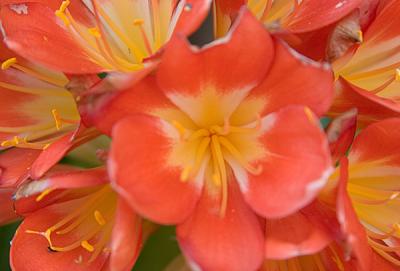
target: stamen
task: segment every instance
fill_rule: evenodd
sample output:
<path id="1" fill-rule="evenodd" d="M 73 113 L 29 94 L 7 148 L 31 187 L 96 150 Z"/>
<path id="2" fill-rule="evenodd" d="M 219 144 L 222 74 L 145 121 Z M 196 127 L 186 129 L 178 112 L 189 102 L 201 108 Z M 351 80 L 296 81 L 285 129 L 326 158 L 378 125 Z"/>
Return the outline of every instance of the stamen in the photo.
<path id="1" fill-rule="evenodd" d="M 254 175 L 258 175 L 262 173 L 263 169 L 261 165 L 259 165 L 255 168 L 252 166 L 246 161 L 245 160 L 242 155 L 234 146 L 229 140 L 221 136 L 219 137 L 218 137 L 220 144 L 227 149 L 234 158 L 248 171 Z"/>
<path id="2" fill-rule="evenodd" d="M 20 141 L 19 140 L 18 136 L 14 136 L 12 140 L 6 140 L 1 143 L 1 146 L 4 147 L 14 147 L 18 145 Z"/>
<path id="3" fill-rule="evenodd" d="M 95 9 L 96 9 L 96 19 L 99 25 L 101 23 L 97 15 L 97 12 L 101 15 L 112 30 L 129 49 L 132 53 L 133 52 L 138 61 L 141 62 L 146 56 L 146 55 L 140 48 L 130 41 L 130 40 L 118 27 L 112 20 L 95 1 L 93 1 Z M 106 41 L 104 41 L 105 45 L 106 48 L 107 46 Z"/>
<path id="4" fill-rule="evenodd" d="M 228 196 L 228 191 L 227 176 L 224 158 L 223 159 L 223 154 L 221 148 L 219 138 L 216 134 L 211 137 L 212 148 L 212 152 L 213 151 L 216 158 L 219 169 L 219 173 L 221 177 L 220 179 L 221 183 L 221 200 L 220 215 L 222 218 L 225 214 L 227 206 Z"/>
<path id="5" fill-rule="evenodd" d="M 52 113 L 55 123 L 56 129 L 59 130 L 61 129 L 62 125 L 61 119 L 59 115 L 57 110 L 56 109 L 52 109 Z"/>
<path id="6" fill-rule="evenodd" d="M 88 30 L 90 34 L 96 38 L 100 38 L 101 36 L 101 34 L 98 28 L 96 27 L 92 27 L 94 28 L 89 28 Z"/>
<path id="7" fill-rule="evenodd" d="M 94 212 L 94 216 L 96 220 L 99 225 L 104 226 L 106 224 L 106 220 L 105 219 L 101 213 L 101 212 L 97 210 Z"/>
<path id="8" fill-rule="evenodd" d="M 134 25 L 138 27 L 140 32 L 141 32 L 142 38 L 144 42 L 146 49 L 149 55 L 153 54 L 153 53 L 150 42 L 149 41 L 145 32 L 144 27 L 143 29 L 144 20 L 142 19 L 135 19 L 133 23 Z"/>
<path id="9" fill-rule="evenodd" d="M 85 249 L 90 252 L 93 252 L 94 251 L 94 247 L 90 244 L 89 244 L 87 240 L 85 240 L 81 242 L 81 246 Z"/>
<path id="10" fill-rule="evenodd" d="M 153 19 L 154 39 L 154 50 L 157 51 L 161 46 L 161 26 L 160 17 L 159 0 L 152 0 L 152 15 Z"/>
<path id="11" fill-rule="evenodd" d="M 362 43 L 364 39 L 363 38 L 363 34 L 362 30 L 358 30 L 357 33 L 357 41 L 360 43 Z"/>
<path id="12" fill-rule="evenodd" d="M 70 22 L 68 18 L 65 13 L 65 12 L 68 7 L 70 3 L 70 1 L 68 0 L 66 0 L 62 2 L 59 9 L 55 11 L 55 15 L 61 19 L 67 27 L 68 26 L 70 25 Z"/>
<path id="13" fill-rule="evenodd" d="M 40 195 L 36 197 L 36 202 L 38 202 L 42 200 L 42 199 L 53 191 L 53 189 L 49 188 L 47 189 L 45 189 Z"/>
<path id="14" fill-rule="evenodd" d="M 8 69 L 9 68 L 14 64 L 17 63 L 17 59 L 14 57 L 12 58 L 10 58 L 4 61 L 1 65 L 1 69 L 4 70 Z"/>

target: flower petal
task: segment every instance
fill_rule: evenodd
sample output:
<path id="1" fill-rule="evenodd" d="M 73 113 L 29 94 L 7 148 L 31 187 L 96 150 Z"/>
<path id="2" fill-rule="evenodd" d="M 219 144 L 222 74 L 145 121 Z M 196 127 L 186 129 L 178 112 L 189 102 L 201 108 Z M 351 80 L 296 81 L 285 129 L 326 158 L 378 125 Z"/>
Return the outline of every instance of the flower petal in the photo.
<path id="1" fill-rule="evenodd" d="M 24 177 L 28 175 L 29 169 L 41 152 L 41 150 L 22 149 L 18 148 L 13 148 L 3 151 L 0 155 L 0 167 L 1 171 L 0 180 L 0 187 L 5 188 L 3 187 L 16 188 L 20 181 L 23 181 Z"/>
<path id="2" fill-rule="evenodd" d="M 336 116 L 353 108 L 356 108 L 358 112 L 357 120 L 360 125 L 364 126 L 370 123 L 387 118 L 400 116 L 400 107 L 392 101 L 388 99 L 379 97 L 342 79 L 337 80 L 337 89 L 336 96 L 328 114 L 332 116 Z"/>
<path id="3" fill-rule="evenodd" d="M 400 134 L 400 118 L 393 118 L 377 122 L 367 127 L 357 136 L 352 147 L 349 155 L 349 159 L 352 163 L 359 162 L 364 162 L 383 161 L 384 164 L 398 167 L 400 164 L 400 144 L 399 140 Z"/>
<path id="4" fill-rule="evenodd" d="M 275 40 L 275 57 L 270 70 L 260 85 L 251 91 L 248 99 L 252 99 L 256 97 L 261 97 L 265 99 L 266 103 L 262 116 L 268 113 L 273 112 L 287 105 L 304 105 L 310 107 L 319 117 L 327 111 L 331 104 L 333 96 L 333 75 L 327 64 L 321 64 L 313 61 L 299 54 L 278 40 Z"/>
<path id="5" fill-rule="evenodd" d="M 333 163 L 336 164 L 342 156 L 346 155 L 347 152 L 353 141 L 355 135 L 357 124 L 357 109 L 352 109 L 339 116 L 332 121 L 327 129 L 327 135 L 330 146 L 332 157 Z"/>
<path id="6" fill-rule="evenodd" d="M 259 139 L 265 152 L 265 158 L 257 162 L 263 169 L 260 175 L 256 175 L 240 172 L 233 168 L 240 184 L 246 200 L 258 214 L 268 218 L 276 218 L 291 214 L 310 203 L 325 184 L 332 170 L 329 150 L 327 140 L 319 125 L 319 121 L 308 108 L 297 106 L 289 106 L 262 119 L 262 134 Z"/>
<path id="7" fill-rule="evenodd" d="M 310 254 L 317 253 L 330 243 L 332 239 L 327 229 L 326 229 L 321 225 L 324 217 L 319 217 L 317 219 L 300 211 L 289 216 L 275 220 L 267 219 L 266 226 L 266 259 L 285 259 Z"/>
<path id="8" fill-rule="evenodd" d="M 3 6 L 1 10 L 2 25 L 5 33 L 5 42 L 9 47 L 20 55 L 26 58 L 40 63 L 49 68 L 73 74 L 82 73 L 97 73 L 103 70 L 102 68 L 89 58 L 84 49 L 71 36 L 64 27 L 60 26 L 52 8 L 40 3 L 24 3 L 25 8 L 19 12 L 13 10 L 13 6 Z"/>
<path id="9" fill-rule="evenodd" d="M 210 9 L 212 1 L 210 0 L 185 0 L 180 2 L 176 8 L 175 12 L 172 19 L 173 22 L 176 21 L 176 24 L 174 29 L 174 33 L 181 33 L 187 35 L 189 35 L 199 28 L 203 21 L 206 17 Z"/>
<path id="10" fill-rule="evenodd" d="M 347 15 L 352 11 L 359 7 L 363 0 L 352 0 L 348 1 L 336 0 L 327 0 L 322 2 L 318 0 L 303 0 L 290 16 L 284 21 L 284 25 L 289 31 L 297 33 L 307 32 L 321 28 L 339 20 Z"/>
<path id="11" fill-rule="evenodd" d="M 132 210 L 124 200 L 120 198 L 117 207 L 115 220 L 111 240 L 111 253 L 109 263 L 110 270 L 119 271 L 131 270 L 136 260 L 139 255 L 142 244 L 142 240 L 141 219 Z"/>
<path id="12" fill-rule="evenodd" d="M 77 271 L 88 270 L 100 270 L 106 259 L 105 254 L 99 256 L 93 263 L 89 264 L 79 263 L 82 259 L 86 260 L 90 257 L 90 253 L 81 247 L 75 249 L 69 252 L 53 252 L 48 249 L 49 244 L 43 236 L 36 234 L 27 233 L 26 230 L 35 230 L 44 231 L 56 223 L 68 212 L 68 208 L 56 208 L 52 206 L 40 210 L 26 217 L 18 229 L 12 241 L 10 260 L 10 264 L 13 270 L 29 271 L 34 270 L 44 270 L 48 271 L 65 270 Z"/>
<path id="13" fill-rule="evenodd" d="M 247 11 L 243 9 L 240 16 L 227 37 L 220 39 L 209 45 L 201 49 L 190 46 L 188 42 L 180 37 L 174 37 L 166 48 L 159 68 L 158 79 L 160 86 L 168 96 L 175 95 L 187 95 L 194 96 L 199 94 L 207 88 L 215 88 L 218 93 L 228 93 L 240 90 L 247 91 L 259 83 L 267 71 L 273 57 L 273 46 L 271 38 L 268 33 L 258 21 Z"/>
<path id="14" fill-rule="evenodd" d="M 182 168 L 172 165 L 168 156 L 171 150 L 171 144 L 174 136 L 179 137 L 176 129 L 160 119 L 143 115 L 137 115 L 124 119 L 113 127 L 113 139 L 108 166 L 112 180 L 116 189 L 138 213 L 159 223 L 171 224 L 182 222 L 192 211 L 199 197 L 201 187 L 190 181 L 186 183 L 180 180 Z"/>
<path id="15" fill-rule="evenodd" d="M 86 122 L 94 124 L 99 129 L 107 134 L 111 134 L 112 127 L 120 120 L 127 116 L 139 113 L 150 113 L 155 108 L 173 107 L 174 106 L 166 97 L 158 86 L 154 75 L 150 75 L 145 78 L 121 91 L 107 95 L 85 106 L 85 108 L 80 108 L 81 113 L 83 114 Z"/>
<path id="16" fill-rule="evenodd" d="M 177 237 L 183 252 L 194 265 L 198 266 L 198 270 L 208 270 L 206 271 L 221 270 L 239 271 L 244 270 L 255 270 L 262 264 L 264 247 L 263 245 L 264 239 L 260 223 L 256 216 L 252 211 L 245 203 L 235 182 L 231 179 L 229 185 L 228 202 L 225 215 L 222 218 L 219 213 L 220 202 L 218 197 L 204 192 L 194 213 L 187 221 L 177 227 Z"/>
<path id="17" fill-rule="evenodd" d="M 13 201 L 12 198 L 14 191 L 13 189 L 5 189 L 1 188 L 0 191 L 0 225 L 6 224 L 11 222 L 17 219 L 18 217 L 14 209 Z"/>

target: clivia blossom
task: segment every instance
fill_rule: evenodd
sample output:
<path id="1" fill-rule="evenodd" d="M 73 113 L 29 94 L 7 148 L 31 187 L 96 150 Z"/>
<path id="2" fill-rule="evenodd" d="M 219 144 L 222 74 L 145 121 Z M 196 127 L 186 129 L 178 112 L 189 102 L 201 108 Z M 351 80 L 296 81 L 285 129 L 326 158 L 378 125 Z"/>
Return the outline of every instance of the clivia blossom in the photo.
<path id="1" fill-rule="evenodd" d="M 280 41 L 272 38 L 250 13 L 244 9 L 227 37 L 200 49 L 191 46 L 181 37 L 172 38 L 165 50 L 158 71 L 101 106 L 93 114 L 102 130 L 112 132 L 112 145 L 108 164 L 113 184 L 119 192 L 138 213 L 149 219 L 162 224 L 177 224 L 177 235 L 181 248 L 194 265 L 206 270 L 254 270 L 262 263 L 264 252 L 264 234 L 257 216 L 275 218 L 291 214 L 311 202 L 324 184 L 331 170 L 331 163 L 326 139 L 313 112 L 320 115 L 329 108 L 332 91 L 332 75 L 323 64 L 315 63 L 296 54 Z M 282 75 L 281 70 L 286 70 L 288 74 Z"/>
<path id="2" fill-rule="evenodd" d="M 343 206 L 338 208 L 338 214 L 339 220 L 347 234 L 358 237 L 349 237 L 352 242 L 360 261 L 367 265 L 371 257 L 369 249 L 360 249 L 360 242 L 367 244 L 377 253 L 394 266 L 400 266 L 400 260 L 398 256 L 399 244 L 399 224 L 400 220 L 398 212 L 400 190 L 397 181 L 399 177 L 399 145 L 398 140 L 400 119 L 394 118 L 378 122 L 367 127 L 357 136 L 350 150 L 348 157 L 341 158 L 341 165 L 332 176 L 326 190 L 330 189 L 335 185 L 337 176 L 341 175 L 343 189 L 339 188 L 339 192 Z"/>
<path id="3" fill-rule="evenodd" d="M 39 180 L 33 181 L 19 188 L 15 196 L 15 207 L 18 214 L 25 217 L 18 229 L 12 241 L 10 260 L 11 267 L 16 270 L 131 270 L 140 250 L 142 242 L 142 233 L 141 218 L 137 216 L 109 185 L 107 173 L 104 168 L 97 168 L 85 170 L 61 168 L 57 170 L 52 170 Z"/>
<path id="4" fill-rule="evenodd" d="M 210 0 L 192 0 L 188 1 L 164 0 L 151 0 L 140 1 L 120 0 L 92 1 L 70 0 L 61 1 L 45 0 L 30 1 L 26 0 L 1 0 L 2 7 L 0 12 L 2 20 L 2 29 L 6 45 L 20 55 L 33 61 L 40 63 L 49 68 L 71 74 L 86 74 L 107 71 L 132 72 L 143 69 L 147 59 L 153 57 L 168 40 L 175 31 L 185 34 L 189 34 L 197 28 L 207 14 L 210 4 Z"/>
<path id="5" fill-rule="evenodd" d="M 333 106 L 330 110 L 330 115 L 335 116 L 353 107 L 357 108 L 359 113 L 358 122 L 364 125 L 387 118 L 399 116 L 400 109 L 399 104 L 400 71 L 399 68 L 400 55 L 397 48 L 400 44 L 398 39 L 400 26 L 400 20 L 398 15 L 400 8 L 397 1 L 386 1 L 379 10 L 378 14 L 363 34 L 364 38 L 362 43 L 353 47 L 342 57 L 336 60 L 333 64 L 333 69 L 338 79 L 336 97 Z"/>
<path id="6" fill-rule="evenodd" d="M 349 17 L 358 19 L 364 24 L 368 24 L 373 14 L 377 4 L 377 0 L 347 0 L 349 1 L 335 0 L 322 1 L 316 0 L 237 0 L 233 1 L 225 0 L 216 0 L 214 7 L 214 17 L 216 22 L 214 29 L 215 35 L 218 37 L 224 36 L 231 26 L 238 11 L 241 5 L 245 5 L 260 22 L 277 35 L 284 39 L 296 50 L 305 55 L 318 61 L 328 59 L 342 51 L 341 47 L 345 44 L 346 49 L 353 44 L 362 40 L 362 33 L 359 28 L 352 32 L 336 28 L 341 28 L 342 21 L 346 21 Z"/>

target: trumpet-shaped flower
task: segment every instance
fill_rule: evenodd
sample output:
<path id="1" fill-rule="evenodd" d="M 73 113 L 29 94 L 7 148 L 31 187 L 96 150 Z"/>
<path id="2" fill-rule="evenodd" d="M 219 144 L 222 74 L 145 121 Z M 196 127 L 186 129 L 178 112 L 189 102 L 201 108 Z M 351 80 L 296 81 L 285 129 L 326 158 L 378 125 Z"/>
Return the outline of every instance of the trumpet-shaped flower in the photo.
<path id="1" fill-rule="evenodd" d="M 370 250 L 365 248 L 367 243 L 377 253 L 394 266 L 400 266 L 400 262 L 398 254 L 399 248 L 399 223 L 400 219 L 398 214 L 399 198 L 399 186 L 398 182 L 399 174 L 399 145 L 398 141 L 399 131 L 398 127 L 400 119 L 388 119 L 369 126 L 357 136 L 350 150 L 348 158 L 342 158 L 341 166 L 332 176 L 327 188 L 328 190 L 336 185 L 336 180 L 340 179 L 343 184 L 339 184 L 339 203 L 337 209 L 339 221 L 342 225 L 342 229 L 349 237 L 350 242 L 360 262 L 368 265 Z"/>
<path id="2" fill-rule="evenodd" d="M 109 161 L 109 169 L 114 183 L 118 190 L 139 213 L 157 222 L 167 224 L 178 224 L 177 235 L 184 252 L 195 264 L 206 270 L 255 270 L 262 262 L 264 248 L 264 236 L 257 215 L 264 217 L 281 217 L 292 213 L 311 202 L 324 184 L 332 168 L 326 139 L 313 112 L 323 114 L 329 106 L 332 93 L 332 74 L 321 64 L 315 63 L 296 54 L 280 41 L 273 39 L 249 12 L 242 10 L 237 23 L 227 37 L 201 49 L 190 46 L 187 41 L 179 37 L 173 38 L 165 50 L 158 71 L 97 109 L 97 122 L 103 130 L 109 130 L 117 120 L 131 114 L 114 125 L 112 133 L 113 140 Z"/>
<path id="3" fill-rule="evenodd" d="M 305 0 L 301 1 L 293 0 L 237 0 L 233 1 L 221 0 L 216 0 L 214 7 L 215 26 L 214 30 L 216 37 L 222 37 L 230 28 L 240 6 L 245 5 L 257 18 L 262 23 L 268 28 L 287 41 L 296 50 L 309 57 L 318 60 L 324 60 L 327 53 L 327 48 L 330 44 L 332 39 L 336 40 L 340 35 L 340 39 L 343 33 L 339 31 L 339 35 L 335 35 L 335 30 L 339 22 L 354 12 L 356 17 L 360 19 L 363 23 L 370 20 L 370 17 L 374 12 L 377 0 L 371 0 L 364 1 L 356 0 L 345 1 L 335 0 L 324 1 L 312 0 Z M 351 45 L 356 42 L 361 38 L 355 33 L 344 34 Z M 335 50 L 337 50 L 337 43 L 335 43 Z"/>
<path id="4" fill-rule="evenodd" d="M 21 55 L 27 58 L 41 63 L 50 68 L 73 74 L 82 73 L 97 73 L 101 71 L 114 71 L 129 72 L 143 69 L 145 60 L 155 55 L 167 41 L 175 30 L 188 35 L 197 28 L 207 14 L 210 0 L 193 0 L 185 1 L 167 0 L 163 1 L 157 0 L 133 1 L 127 0 L 104 0 L 83 1 L 79 0 L 51 1 L 46 0 L 34 1 L 3 0 L 1 11 L 2 27 L 6 44 Z"/>
<path id="5" fill-rule="evenodd" d="M 362 43 L 349 50 L 347 54 L 333 63 L 333 68 L 337 77 L 343 77 L 347 82 L 339 80 L 337 86 L 337 97 L 331 110 L 334 115 L 347 110 L 352 107 L 357 107 L 359 114 L 359 121 L 364 124 L 372 123 L 374 121 L 390 117 L 398 116 L 400 111 L 399 103 L 400 95 L 399 89 L 400 83 L 400 72 L 399 68 L 400 60 L 400 54 L 397 49 L 400 43 L 398 39 L 400 26 L 400 20 L 398 14 L 400 7 L 397 1 L 387 1 L 369 27 L 366 29 Z"/>
<path id="6" fill-rule="evenodd" d="M 15 196 L 15 206 L 17 213 L 25 217 L 12 240 L 10 264 L 15 271 L 36 270 L 131 270 L 140 250 L 142 239 L 142 233 L 141 220 L 113 190 L 108 183 L 107 171 L 103 168 L 97 168 L 88 170 L 64 169 L 49 173 L 39 180 L 33 181 L 19 188 Z"/>

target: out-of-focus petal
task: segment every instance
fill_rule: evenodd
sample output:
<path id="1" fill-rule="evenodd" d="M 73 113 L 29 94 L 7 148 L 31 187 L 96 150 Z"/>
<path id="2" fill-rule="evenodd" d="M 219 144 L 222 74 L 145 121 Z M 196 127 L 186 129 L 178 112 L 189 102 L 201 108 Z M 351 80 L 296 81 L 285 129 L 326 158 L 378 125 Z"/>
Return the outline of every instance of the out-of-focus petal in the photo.
<path id="1" fill-rule="evenodd" d="M 232 178 L 229 183 L 229 194 L 227 208 L 225 214 L 221 217 L 219 211 L 220 200 L 218 196 L 211 194 L 207 191 L 204 192 L 193 214 L 182 224 L 177 227 L 177 238 L 182 249 L 191 264 L 201 270 L 215 271 L 228 270 L 232 271 L 255 270 L 261 265 L 263 259 L 264 245 L 264 237 L 259 220 L 250 208 L 246 205 L 236 184 Z"/>
<path id="2" fill-rule="evenodd" d="M 183 169 L 173 164 L 169 156 L 171 151 L 171 143 L 175 140 L 179 140 L 179 135 L 175 128 L 163 120 L 153 117 L 142 115 L 136 115 L 123 120 L 116 125 L 113 130 L 113 139 L 108 166 L 112 180 L 116 189 L 137 212 L 144 216 L 160 223 L 172 224 L 182 222 L 193 210 L 200 195 L 202 180 L 197 181 L 191 180 L 183 183 L 180 178 Z"/>

